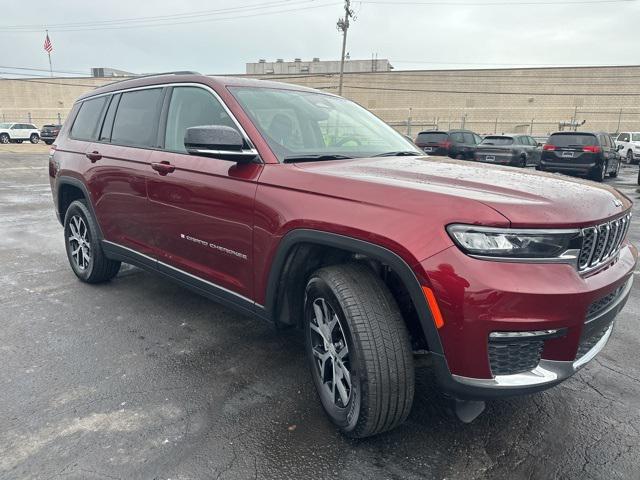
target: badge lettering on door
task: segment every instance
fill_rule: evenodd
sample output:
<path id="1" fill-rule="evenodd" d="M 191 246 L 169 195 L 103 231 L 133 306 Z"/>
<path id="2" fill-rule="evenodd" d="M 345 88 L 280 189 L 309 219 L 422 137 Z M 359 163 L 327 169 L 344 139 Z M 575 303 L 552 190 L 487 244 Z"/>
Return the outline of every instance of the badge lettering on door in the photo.
<path id="1" fill-rule="evenodd" d="M 189 241 L 198 244 L 202 246 L 211 248 L 219 251 L 242 259 L 247 261 L 247 255 L 241 253 L 216 244 L 212 243 L 190 236 L 191 235 L 180 234 L 181 239 Z"/>

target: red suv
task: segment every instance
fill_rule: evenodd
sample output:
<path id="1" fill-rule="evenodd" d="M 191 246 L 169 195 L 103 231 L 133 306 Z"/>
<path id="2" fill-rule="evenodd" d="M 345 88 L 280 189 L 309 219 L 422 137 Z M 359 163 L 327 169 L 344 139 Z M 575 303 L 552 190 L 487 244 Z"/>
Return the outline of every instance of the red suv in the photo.
<path id="1" fill-rule="evenodd" d="M 614 327 L 614 319 L 629 297 L 638 250 L 624 239 L 629 228 L 631 201 L 611 187 L 547 174 L 424 156 L 421 151 L 371 113 L 346 99 L 302 87 L 256 80 L 181 74 L 133 79 L 102 87 L 78 99 L 49 156 L 51 185 L 71 267 L 81 281 L 97 284 L 114 278 L 123 261 L 164 275 L 216 301 L 281 325 L 303 328 L 311 374 L 324 410 L 342 432 L 358 438 L 394 428 L 408 416 L 414 395 L 414 354 L 430 355 L 441 387 L 454 399 L 458 417 L 470 421 L 483 409 L 483 399 L 538 391 L 564 381 L 603 349 Z"/>

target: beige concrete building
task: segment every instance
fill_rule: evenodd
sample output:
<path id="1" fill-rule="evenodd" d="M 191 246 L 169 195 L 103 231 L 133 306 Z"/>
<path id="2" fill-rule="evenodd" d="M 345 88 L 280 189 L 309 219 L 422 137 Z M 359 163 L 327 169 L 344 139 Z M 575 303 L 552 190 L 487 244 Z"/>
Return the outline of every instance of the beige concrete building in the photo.
<path id="1" fill-rule="evenodd" d="M 558 130 L 561 122 L 583 124 L 580 130 L 602 130 L 612 132 L 627 130 L 640 131 L 640 66 L 626 67 L 552 68 L 521 69 L 377 72 L 344 74 L 344 95 L 369 109 L 403 133 L 415 135 L 419 130 L 437 128 L 443 129 L 465 127 L 481 133 L 506 132 L 530 132 L 537 136 Z M 99 85 L 113 81 L 105 78 L 39 78 L 26 80 L 0 79 L 0 119 L 7 121 L 32 121 L 38 125 L 55 121 L 59 113 L 64 120 L 75 98 Z M 291 75 L 264 74 L 253 77 L 298 84 L 337 93 L 338 78 L 336 74 L 310 74 Z"/>

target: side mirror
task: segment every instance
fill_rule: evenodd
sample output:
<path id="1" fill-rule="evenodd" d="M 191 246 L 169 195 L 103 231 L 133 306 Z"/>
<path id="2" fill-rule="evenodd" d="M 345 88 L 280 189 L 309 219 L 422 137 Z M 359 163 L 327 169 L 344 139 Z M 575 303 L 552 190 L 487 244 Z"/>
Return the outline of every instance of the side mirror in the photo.
<path id="1" fill-rule="evenodd" d="M 624 149 L 624 145 L 619 145 L 616 147 L 617 151 L 620 151 Z"/>
<path id="2" fill-rule="evenodd" d="M 243 139 L 239 132 L 233 128 L 221 125 L 210 125 L 208 126 L 196 126 L 188 128 L 185 133 L 184 145 L 188 153 L 195 155 L 209 156 L 239 163 L 249 163 L 257 157 L 257 153 L 254 149 L 247 150 L 243 149 L 244 145 Z"/>

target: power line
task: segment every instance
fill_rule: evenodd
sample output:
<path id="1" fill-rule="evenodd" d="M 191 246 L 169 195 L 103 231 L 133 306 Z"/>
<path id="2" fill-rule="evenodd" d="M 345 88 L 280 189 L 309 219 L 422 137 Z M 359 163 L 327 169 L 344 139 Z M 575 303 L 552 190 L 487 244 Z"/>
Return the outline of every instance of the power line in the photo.
<path id="1" fill-rule="evenodd" d="M 56 27 L 65 28 L 69 27 L 90 26 L 136 22 L 141 22 L 159 20 L 166 20 L 184 18 L 190 18 L 204 16 L 230 13 L 235 11 L 261 9 L 286 4 L 309 3 L 315 0 L 277 0 L 273 1 L 211 10 L 205 10 L 154 16 L 133 17 L 117 19 L 64 23 L 48 24 L 46 25 L 51 28 Z M 23 24 L 21 25 L 4 25 L 0 26 L 1 29 L 37 29 L 41 32 L 42 24 Z"/>
<path id="2" fill-rule="evenodd" d="M 435 1 L 403 1 L 367 0 L 363 0 L 359 3 L 368 4 L 395 5 L 428 6 L 438 6 L 453 7 L 462 6 L 477 7 L 500 6 L 506 7 L 517 6 L 561 6 L 574 5 L 597 4 L 630 3 L 638 1 L 636 0 L 588 0 L 566 1 L 548 1 L 550 0 L 515 2 L 511 1 L 507 2 L 484 2 L 480 3 L 472 2 L 463 2 Z"/>
<path id="3" fill-rule="evenodd" d="M 48 72 L 51 70 L 46 69 L 27 67 L 5 66 L 0 66 L 3 69 L 20 70 L 38 72 Z M 58 73 L 72 74 L 85 75 L 90 75 L 84 72 L 75 71 L 55 70 L 54 68 L 53 72 Z"/>
<path id="4" fill-rule="evenodd" d="M 123 25 L 104 26 L 87 24 L 79 27 L 67 28 L 52 28 L 51 31 L 59 33 L 64 32 L 96 31 L 99 30 L 114 30 L 138 28 L 144 28 L 202 23 L 209 23 L 213 22 L 265 16 L 286 13 L 303 11 L 339 5 L 335 0 L 329 3 L 317 4 L 314 0 L 310 0 L 314 5 L 302 6 L 297 8 L 283 9 L 242 15 L 208 18 L 202 18 L 185 21 L 165 21 L 149 23 L 142 23 Z M 41 32 L 43 29 L 25 29 L 7 30 L 0 26 L 0 33 L 34 33 Z"/>

